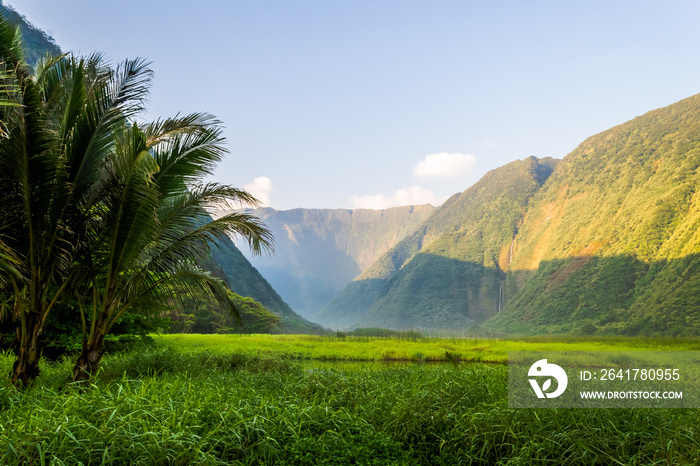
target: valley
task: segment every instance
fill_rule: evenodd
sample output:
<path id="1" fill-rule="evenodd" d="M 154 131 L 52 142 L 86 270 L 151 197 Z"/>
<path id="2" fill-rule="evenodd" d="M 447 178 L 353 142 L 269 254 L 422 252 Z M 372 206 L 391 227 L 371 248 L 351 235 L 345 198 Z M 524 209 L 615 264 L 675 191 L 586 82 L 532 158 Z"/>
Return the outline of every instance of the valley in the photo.
<path id="1" fill-rule="evenodd" d="M 157 78 L 146 58 L 114 63 L 99 52 L 86 56 L 62 52 L 54 39 L 0 0 L 0 355 L 0 369 L 8 379 L 0 387 L 0 464 L 405 465 L 657 465 L 700 464 L 699 406 L 700 324 L 700 93 L 590 136 L 568 154 L 530 154 L 531 140 L 551 138 L 583 120 L 563 120 L 564 108 L 584 113 L 623 66 L 634 70 L 635 99 L 649 90 L 638 83 L 654 57 L 664 88 L 675 88 L 674 69 L 671 48 L 692 57 L 694 23 L 649 15 L 636 36 L 623 33 L 650 5 L 606 5 L 606 11 L 568 6 L 509 5 L 513 10 L 478 2 L 432 3 L 411 21 L 421 3 L 345 5 L 269 2 L 136 5 L 146 22 L 136 35 L 123 26 L 134 23 L 129 3 L 64 5 L 53 12 L 57 33 L 92 31 L 88 45 L 101 43 L 114 23 L 121 28 L 113 44 L 156 52 L 176 66 Z M 261 208 L 315 185 L 317 202 L 338 188 L 340 176 L 354 185 L 344 196 L 357 209 Z M 170 119 L 146 113 L 152 81 L 161 89 L 184 74 L 191 82 L 162 93 L 178 106 Z M 208 113 L 183 113 L 193 101 L 225 111 L 235 136 L 226 141 L 223 122 Z M 685 34 L 670 48 L 661 46 L 665 22 Z M 584 106 L 566 98 L 586 86 L 599 85 Z M 616 93 L 593 117 L 597 125 L 624 98 Z M 607 66 L 594 46 L 599 34 L 612 54 Z M 208 80 L 192 80 L 182 58 L 187 57 Z M 557 102 L 555 120 L 539 120 L 548 100 Z M 626 62 L 624 43 L 648 39 Z M 551 127 L 524 130 L 530 121 L 549 121 Z M 519 99 L 517 94 L 536 96 L 536 106 Z M 668 400 L 647 383 L 661 382 Z M 539 94 L 528 74 L 548 87 Z M 483 48 L 502 39 L 508 48 Z M 88 24 L 90 11 L 99 13 L 99 22 Z M 665 64 L 650 52 L 664 51 Z M 480 156 L 455 151 L 479 149 Z"/>
<path id="2" fill-rule="evenodd" d="M 561 160 L 531 157 L 491 171 L 471 187 L 434 210 L 426 222 L 387 251 L 334 296 L 316 316 L 316 321 L 327 327 L 345 329 L 382 326 L 394 329 L 477 329 L 494 334 L 696 335 L 700 330 L 700 234 L 699 194 L 700 176 L 700 96 L 694 96 L 669 106 L 653 111 L 590 138 Z"/>

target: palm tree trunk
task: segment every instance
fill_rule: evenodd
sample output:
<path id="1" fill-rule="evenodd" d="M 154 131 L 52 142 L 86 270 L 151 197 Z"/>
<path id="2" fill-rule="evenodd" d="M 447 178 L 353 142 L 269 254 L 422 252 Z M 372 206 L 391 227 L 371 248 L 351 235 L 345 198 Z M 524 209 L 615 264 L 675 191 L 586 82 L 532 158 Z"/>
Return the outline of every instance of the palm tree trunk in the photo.
<path id="1" fill-rule="evenodd" d="M 107 313 L 103 312 L 99 315 L 93 331 L 88 340 L 83 343 L 82 349 L 73 370 L 73 381 L 78 382 L 87 382 L 96 371 L 104 352 L 104 345 L 108 317 Z"/>
<path id="2" fill-rule="evenodd" d="M 29 312 L 18 330 L 19 347 L 12 371 L 11 383 L 18 388 L 23 388 L 31 385 L 40 372 L 39 366 L 39 362 L 41 355 L 41 349 L 39 341 L 39 337 L 41 333 L 41 325 L 42 321 L 41 314 L 37 312 Z"/>

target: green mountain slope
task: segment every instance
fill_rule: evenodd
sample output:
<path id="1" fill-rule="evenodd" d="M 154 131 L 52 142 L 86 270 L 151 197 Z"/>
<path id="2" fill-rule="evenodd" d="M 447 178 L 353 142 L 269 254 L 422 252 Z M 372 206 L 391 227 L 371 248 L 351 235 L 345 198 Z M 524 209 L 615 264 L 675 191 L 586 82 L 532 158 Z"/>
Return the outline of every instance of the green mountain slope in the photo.
<path id="1" fill-rule="evenodd" d="M 318 320 L 323 324 L 336 327 L 379 326 L 398 328 L 465 328 L 478 324 L 483 331 L 507 334 L 573 333 L 639 335 L 700 335 L 700 129 L 700 95 L 651 112 L 588 139 L 561 161 L 528 159 L 494 170 L 468 190 L 436 210 L 426 224 L 382 257 L 329 303 Z"/>
<path id="2" fill-rule="evenodd" d="M 505 289 L 506 305 L 502 314 L 485 326 L 490 329 L 531 333 L 583 331 L 590 333 L 693 335 L 700 333 L 700 177 L 700 96 L 694 96 L 665 108 L 658 109 L 588 139 L 562 161 L 553 175 L 532 200 L 528 213 L 516 239 L 513 258 Z"/>
<path id="3" fill-rule="evenodd" d="M 34 66 L 39 58 L 43 57 L 48 53 L 52 55 L 56 55 L 61 53 L 60 49 L 53 39 L 44 32 L 33 25 L 22 15 L 18 13 L 12 8 L 4 4 L 0 0 L 0 12 L 12 25 L 19 26 L 24 44 L 25 57 L 28 64 Z"/>
<path id="4" fill-rule="evenodd" d="M 499 289 L 508 265 L 508 255 L 513 238 L 518 229 L 530 198 L 551 173 L 556 161 L 549 159 L 540 160 L 531 157 L 491 171 L 478 182 L 461 194 L 453 196 L 432 214 L 425 224 L 384 255 L 331 301 L 319 315 L 318 321 L 325 325 L 342 328 L 362 326 L 376 326 L 396 328 L 465 328 L 481 322 L 496 313 L 499 307 Z"/>
<path id="5" fill-rule="evenodd" d="M 290 305 L 298 313 L 313 320 L 316 313 L 338 292 L 370 265 L 381 255 L 419 227 L 435 209 L 429 205 L 392 208 L 384 210 L 302 209 L 279 211 L 269 208 L 256 209 L 253 214 L 262 219 L 275 236 L 275 254 L 271 256 L 247 257 L 250 261 Z"/>
<path id="6" fill-rule="evenodd" d="M 281 321 L 279 325 L 281 331 L 287 333 L 323 333 L 323 328 L 304 319 L 294 312 L 265 279 L 249 262 L 231 240 L 218 242 L 220 248 L 213 248 L 211 257 L 203 265 L 215 275 L 222 279 L 233 292 L 244 297 L 250 297 L 262 304 L 265 308 L 281 317 Z"/>

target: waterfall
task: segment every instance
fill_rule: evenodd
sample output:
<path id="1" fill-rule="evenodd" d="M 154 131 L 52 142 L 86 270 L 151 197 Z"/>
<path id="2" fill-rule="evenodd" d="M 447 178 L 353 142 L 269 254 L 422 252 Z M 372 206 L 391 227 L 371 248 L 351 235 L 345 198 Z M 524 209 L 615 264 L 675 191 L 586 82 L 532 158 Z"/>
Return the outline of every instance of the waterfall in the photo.
<path id="1" fill-rule="evenodd" d="M 510 265 L 512 258 L 514 246 L 515 238 L 513 238 L 511 244 L 509 252 L 508 260 L 507 264 Z"/>
<path id="2" fill-rule="evenodd" d="M 502 308 L 503 302 L 503 290 L 504 280 L 501 280 L 499 290 L 497 302 L 497 312 L 500 312 Z"/>
<path id="3" fill-rule="evenodd" d="M 504 293 L 505 273 L 504 276 L 500 281 L 499 290 L 497 300 L 497 312 L 500 312 L 502 309 L 504 301 Z M 513 237 L 510 247 L 509 252 L 507 263 L 508 267 L 510 264 L 512 259 L 514 247 L 515 237 Z"/>

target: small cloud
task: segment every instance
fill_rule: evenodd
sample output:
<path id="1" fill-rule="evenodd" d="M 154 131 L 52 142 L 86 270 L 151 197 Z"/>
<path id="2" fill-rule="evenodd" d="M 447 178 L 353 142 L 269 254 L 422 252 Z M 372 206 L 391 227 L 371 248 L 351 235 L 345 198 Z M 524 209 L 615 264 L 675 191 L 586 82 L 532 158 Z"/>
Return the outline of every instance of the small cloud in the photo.
<path id="1" fill-rule="evenodd" d="M 369 209 L 380 210 L 392 207 L 411 205 L 416 205 L 431 204 L 435 206 L 442 204 L 445 199 L 441 199 L 435 196 L 433 192 L 419 186 L 413 186 L 406 189 L 400 189 L 395 192 L 393 196 L 387 197 L 383 194 L 360 196 L 351 196 L 350 200 L 354 209 Z"/>
<path id="2" fill-rule="evenodd" d="M 493 141 L 486 140 L 484 141 L 482 141 L 481 146 L 484 147 L 489 148 L 495 146 L 495 143 L 491 142 Z"/>
<path id="3" fill-rule="evenodd" d="M 448 153 L 444 152 L 440 153 L 427 155 L 424 160 L 417 164 L 414 168 L 413 175 L 418 178 L 439 177 L 454 177 L 473 172 L 476 167 L 476 157 L 470 154 L 456 153 Z"/>
<path id="4" fill-rule="evenodd" d="M 261 203 L 261 207 L 269 207 L 270 205 L 271 193 L 274 189 L 273 188 L 271 179 L 265 176 L 256 178 L 252 183 L 244 185 L 244 189 L 258 199 Z"/>

